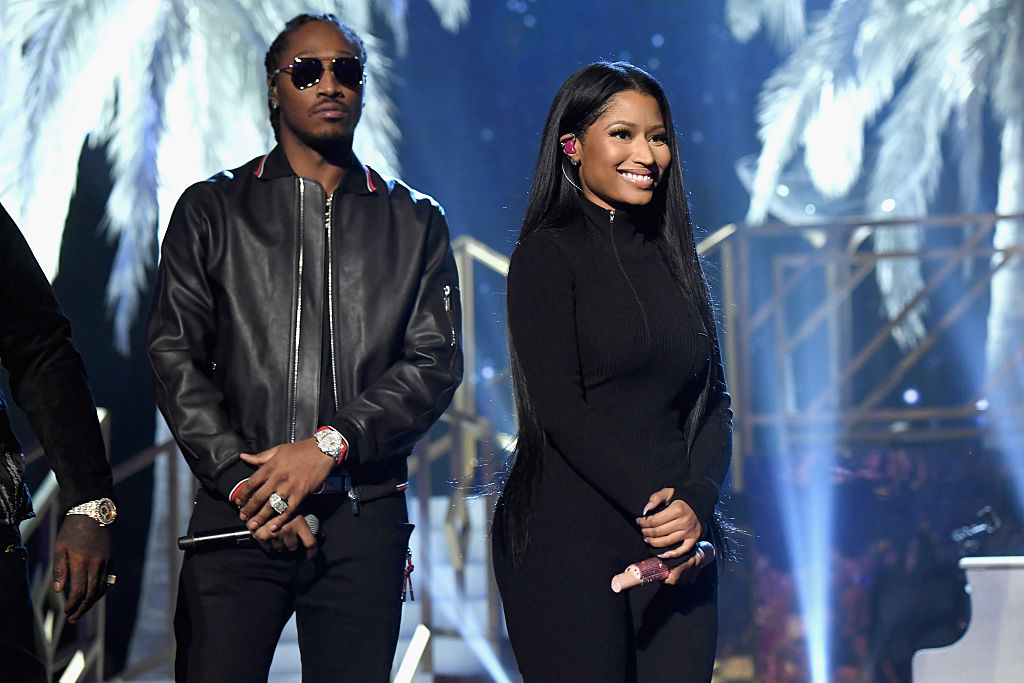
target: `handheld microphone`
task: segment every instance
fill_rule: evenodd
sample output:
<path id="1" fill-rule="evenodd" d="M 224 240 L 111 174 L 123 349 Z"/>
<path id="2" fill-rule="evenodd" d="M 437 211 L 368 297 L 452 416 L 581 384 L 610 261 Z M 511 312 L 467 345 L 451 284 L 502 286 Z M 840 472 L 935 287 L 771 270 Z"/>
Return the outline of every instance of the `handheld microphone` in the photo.
<path id="1" fill-rule="evenodd" d="M 714 546 L 706 541 L 699 541 L 691 552 L 679 557 L 662 559 L 652 556 L 640 562 L 630 564 L 624 571 L 612 577 L 611 586 L 613 592 L 618 593 L 638 585 L 658 581 L 664 581 L 669 575 L 671 569 L 687 561 L 694 556 L 698 556 L 698 567 L 704 567 L 714 560 L 715 554 Z"/>
<path id="2" fill-rule="evenodd" d="M 245 547 L 256 545 L 255 539 L 247 528 L 239 530 L 221 530 L 206 532 L 183 536 L 177 539 L 178 548 L 182 550 L 189 550 L 200 551 L 233 547 Z M 314 515 L 308 514 L 304 518 L 312 534 L 316 536 L 319 530 L 319 519 Z"/>

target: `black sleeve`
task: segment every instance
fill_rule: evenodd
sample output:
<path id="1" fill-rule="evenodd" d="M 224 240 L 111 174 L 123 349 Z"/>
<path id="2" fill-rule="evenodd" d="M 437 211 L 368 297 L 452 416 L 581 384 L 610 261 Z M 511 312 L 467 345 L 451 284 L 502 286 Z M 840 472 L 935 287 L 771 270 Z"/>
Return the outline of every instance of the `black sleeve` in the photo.
<path id="1" fill-rule="evenodd" d="M 653 490 L 642 490 L 631 466 L 631 449 L 628 440 L 588 405 L 584 393 L 576 330 L 573 272 L 559 246 L 549 236 L 539 232 L 522 242 L 512 254 L 507 283 L 508 323 L 510 334 L 538 420 L 549 442 L 583 478 L 628 514 L 639 515 Z"/>
<path id="2" fill-rule="evenodd" d="M 708 527 L 731 461 L 732 449 L 732 421 L 731 400 L 725 385 L 721 363 L 717 358 L 713 358 L 708 400 L 704 418 L 699 425 L 690 455 L 688 476 L 676 483 L 674 497 L 683 500 L 692 508 L 705 529 Z"/>
<path id="3" fill-rule="evenodd" d="M 403 357 L 379 378 L 352 400 L 343 405 L 330 423 L 350 441 L 353 461 L 363 463 L 391 457 L 396 453 L 408 451 L 447 408 L 462 377 L 463 359 L 460 341 L 461 327 L 461 310 L 458 287 L 458 275 L 450 243 L 448 227 L 440 209 L 433 207 L 426 225 L 426 247 L 418 294 L 404 334 Z"/>
<path id="4" fill-rule="evenodd" d="M 60 309 L 49 284 L 23 236 L 5 210 L 0 205 L 0 358 L 9 372 L 13 398 L 26 414 L 56 476 L 59 485 L 62 511 L 83 502 L 113 495 L 112 477 L 82 359 L 72 343 L 70 324 Z"/>
<path id="5" fill-rule="evenodd" d="M 238 456 L 247 449 L 245 441 L 234 429 L 224 408 L 225 400 L 223 393 L 210 377 L 215 330 L 214 295 L 206 273 L 206 249 L 210 241 L 211 222 L 220 220 L 214 200 L 203 195 L 206 186 L 193 186 L 180 199 L 172 215 L 161 248 L 161 258 L 148 329 L 149 355 L 157 404 L 193 472 L 206 488 L 217 491 L 226 498 L 235 484 L 255 470 Z"/>

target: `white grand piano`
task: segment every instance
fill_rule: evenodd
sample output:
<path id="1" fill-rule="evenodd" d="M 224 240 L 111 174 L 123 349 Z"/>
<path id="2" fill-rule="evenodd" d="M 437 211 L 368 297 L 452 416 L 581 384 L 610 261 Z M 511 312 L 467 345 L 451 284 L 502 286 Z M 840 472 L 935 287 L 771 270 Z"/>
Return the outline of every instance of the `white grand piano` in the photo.
<path id="1" fill-rule="evenodd" d="M 1024 683 L 1024 556 L 1002 557 L 968 557 L 960 559 L 960 566 L 966 573 L 967 588 L 971 599 L 971 618 L 967 629 L 960 639 L 946 647 L 921 650 L 914 654 L 912 665 L 913 683 Z"/>

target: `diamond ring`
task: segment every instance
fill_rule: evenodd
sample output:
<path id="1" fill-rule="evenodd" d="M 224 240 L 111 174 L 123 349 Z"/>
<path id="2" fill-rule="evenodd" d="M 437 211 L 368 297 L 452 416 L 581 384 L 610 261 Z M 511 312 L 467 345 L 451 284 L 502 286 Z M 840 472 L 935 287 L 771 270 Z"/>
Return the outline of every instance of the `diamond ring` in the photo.
<path id="1" fill-rule="evenodd" d="M 268 502 L 273 510 L 278 514 L 284 514 L 288 511 L 289 507 L 287 500 L 275 492 L 269 496 Z"/>

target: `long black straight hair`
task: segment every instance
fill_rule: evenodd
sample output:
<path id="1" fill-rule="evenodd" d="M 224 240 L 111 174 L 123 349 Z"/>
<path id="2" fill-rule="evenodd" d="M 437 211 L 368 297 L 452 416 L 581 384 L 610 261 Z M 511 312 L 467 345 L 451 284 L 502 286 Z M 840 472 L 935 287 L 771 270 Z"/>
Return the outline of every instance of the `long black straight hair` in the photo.
<path id="1" fill-rule="evenodd" d="M 660 84 L 646 71 L 626 62 L 601 62 L 589 64 L 570 76 L 556 94 L 545 123 L 529 198 L 519 237 L 520 242 L 535 231 L 560 228 L 580 218 L 581 213 L 578 171 L 568 161 L 559 142 L 562 136 L 571 133 L 582 142 L 588 130 L 604 113 L 615 96 L 624 92 L 636 92 L 653 97 L 657 101 L 664 121 L 671 157 L 664 181 L 643 214 L 657 221 L 656 244 L 672 275 L 686 297 L 697 307 L 712 351 L 711 370 L 704 388 L 684 427 L 689 449 L 705 412 L 711 387 L 716 383 L 724 383 L 720 370 L 720 354 L 709 291 L 697 254 L 674 126 L 668 101 Z M 512 380 L 518 431 L 511 467 L 507 474 L 500 503 L 496 513 L 501 519 L 501 542 L 514 563 L 521 560 L 529 542 L 533 494 L 541 472 L 545 435 L 529 393 L 516 350 L 515 341 L 510 335 L 509 342 Z"/>

